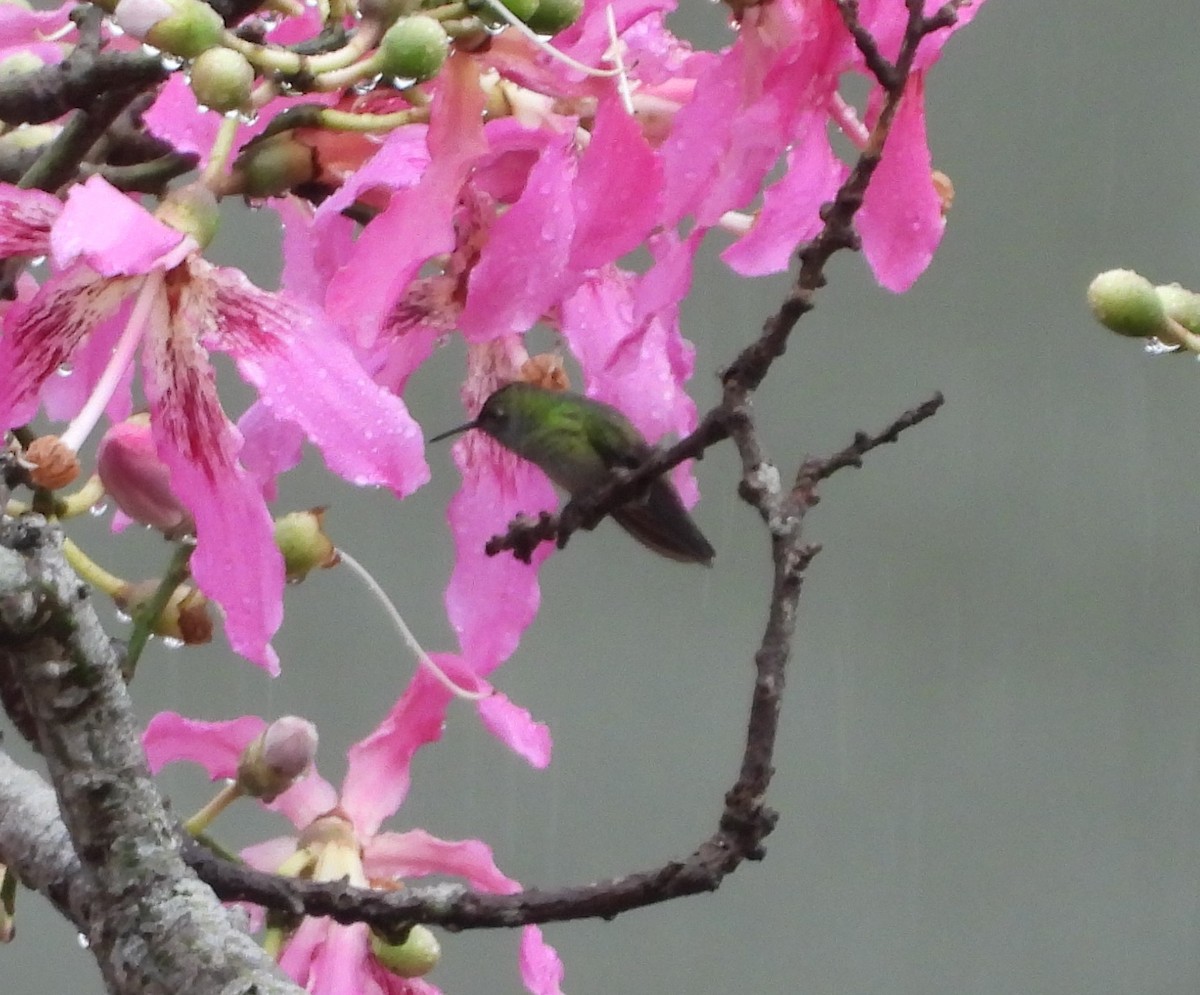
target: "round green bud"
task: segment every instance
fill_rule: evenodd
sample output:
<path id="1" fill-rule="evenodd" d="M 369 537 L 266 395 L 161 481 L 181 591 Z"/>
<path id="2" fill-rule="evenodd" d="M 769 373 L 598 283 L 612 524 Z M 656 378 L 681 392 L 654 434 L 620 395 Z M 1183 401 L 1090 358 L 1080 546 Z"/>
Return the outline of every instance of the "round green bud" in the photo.
<path id="1" fill-rule="evenodd" d="M 539 0 L 536 11 L 524 21 L 530 29 L 541 35 L 554 36 L 577 21 L 583 10 L 583 0 Z"/>
<path id="2" fill-rule="evenodd" d="M 1167 319 L 1166 311 L 1157 291 L 1147 279 L 1130 270 L 1111 270 L 1097 276 L 1088 288 L 1087 299 L 1093 314 L 1100 323 L 1117 334 L 1138 338 L 1149 338 L 1158 335 Z"/>
<path id="3" fill-rule="evenodd" d="M 230 49 L 217 46 L 198 55 L 192 64 L 190 85 L 199 103 L 219 112 L 236 111 L 246 106 L 250 98 L 255 76 L 255 70 L 244 56 Z"/>
<path id="4" fill-rule="evenodd" d="M 397 20 L 385 33 L 378 47 L 379 69 L 384 75 L 421 82 L 435 77 L 446 60 L 451 40 L 440 22 L 425 15 L 415 15 Z"/>
<path id="5" fill-rule="evenodd" d="M 125 32 L 160 50 L 189 60 L 219 44 L 224 30 L 223 21 L 213 8 L 200 0 L 120 0 L 114 12 L 117 23 Z"/>
<path id="6" fill-rule="evenodd" d="M 157 218 L 177 230 L 191 236 L 202 248 L 207 247 L 215 236 L 220 224 L 220 211 L 215 195 L 205 184 L 196 182 L 171 191 L 155 212 Z"/>
<path id="7" fill-rule="evenodd" d="M 1183 287 L 1177 283 L 1166 285 L 1161 285 L 1155 288 L 1169 318 L 1175 321 L 1194 334 L 1200 334 L 1200 295 Z"/>
<path id="8" fill-rule="evenodd" d="M 539 6 L 539 0 L 499 0 L 500 4 L 506 8 L 518 19 L 526 23 L 535 15 Z M 507 23 L 502 16 L 496 13 L 491 0 L 468 0 L 468 8 L 486 24 L 498 24 L 502 25 Z"/>
<path id="9" fill-rule="evenodd" d="M 440 959 L 440 945 L 432 932 L 422 924 L 412 926 L 404 943 L 392 944 L 375 932 L 371 932 L 371 950 L 377 961 L 392 974 L 407 978 L 421 977 L 434 968 Z"/>
<path id="10" fill-rule="evenodd" d="M 291 512 L 275 520 L 274 527 L 274 536 L 276 544 L 284 558 L 286 575 L 289 582 L 295 583 L 301 581 L 314 569 L 332 567 L 340 561 L 335 545 L 324 531 L 324 508 L 316 508 L 308 511 Z"/>
<path id="11" fill-rule="evenodd" d="M 312 149 L 296 140 L 291 131 L 285 131 L 248 145 L 234 163 L 229 191 L 251 198 L 261 198 L 280 195 L 311 180 L 316 172 Z"/>

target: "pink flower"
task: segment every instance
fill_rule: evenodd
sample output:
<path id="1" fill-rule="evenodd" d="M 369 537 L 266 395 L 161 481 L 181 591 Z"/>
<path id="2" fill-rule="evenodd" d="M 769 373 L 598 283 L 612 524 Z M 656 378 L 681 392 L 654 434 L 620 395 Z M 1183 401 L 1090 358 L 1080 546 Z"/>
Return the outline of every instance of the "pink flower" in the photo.
<path id="1" fill-rule="evenodd" d="M 521 886 L 496 868 L 490 847 L 478 840 L 445 841 L 417 828 L 403 832 L 381 831 L 382 822 L 399 808 L 408 790 L 411 759 L 421 747 L 440 738 L 448 695 L 435 693 L 440 687 L 421 673 L 377 729 L 349 750 L 347 773 L 340 794 L 314 771 L 302 778 L 267 807 L 288 816 L 300 835 L 264 841 L 242 851 L 247 862 L 264 870 L 306 874 L 316 881 L 346 879 L 355 886 L 395 888 L 408 879 L 434 874 L 462 878 L 472 889 L 503 894 L 518 892 Z M 317 995 L 357 995 L 376 992 L 391 995 L 434 995 L 438 990 L 418 979 L 397 977 L 386 970 L 372 954 L 370 932 L 364 924 L 344 925 L 322 918 L 307 918 L 288 936 L 278 955 L 281 966 L 295 981 Z M 243 751 L 261 735 L 267 723 L 254 717 L 212 723 L 186 719 L 174 713 L 160 713 L 150 722 L 143 740 L 152 771 L 178 759 L 200 763 L 213 779 L 234 777 Z M 534 926 L 523 929 L 519 967 L 528 990 L 536 995 L 560 995 L 562 964 Z"/>
<path id="2" fill-rule="evenodd" d="M 275 673 L 279 663 L 269 643 L 282 618 L 283 568 L 259 482 L 239 462 L 243 438 L 222 412 L 207 349 L 225 351 L 275 418 L 294 425 L 321 450 L 330 469 L 357 484 L 384 484 L 403 497 L 428 479 L 418 430 L 399 399 L 374 385 L 321 312 L 282 295 L 261 291 L 236 270 L 214 267 L 201 258 L 193 241 L 163 224 L 97 176 L 73 189 L 49 236 L 56 272 L 30 302 L 9 309 L 0 341 L 0 380 L 7 388 L 0 400 L 0 423 L 20 424 L 32 415 L 41 391 L 57 369 L 98 347 L 90 337 L 131 295 L 135 300 L 112 355 L 100 373 L 85 384 L 90 399 L 64 437 L 76 448 L 129 370 L 133 352 L 141 344 L 143 385 L 150 410 L 155 451 L 169 471 L 171 489 L 194 518 L 198 545 L 190 564 L 198 588 L 223 607 L 232 648 Z M 111 339 L 100 337 L 98 348 L 111 349 Z M 86 362 L 79 368 L 93 374 L 97 364 Z"/>

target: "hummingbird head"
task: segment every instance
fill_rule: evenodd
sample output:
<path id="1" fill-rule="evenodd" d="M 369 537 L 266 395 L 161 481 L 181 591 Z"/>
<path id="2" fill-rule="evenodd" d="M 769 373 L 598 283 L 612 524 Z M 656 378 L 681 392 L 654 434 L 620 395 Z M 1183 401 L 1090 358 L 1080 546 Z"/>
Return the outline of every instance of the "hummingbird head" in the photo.
<path id="1" fill-rule="evenodd" d="M 518 381 L 506 385 L 493 392 L 485 401 L 474 420 L 442 433 L 430 439 L 430 444 L 473 429 L 479 429 L 506 446 L 512 448 L 516 439 L 536 418 L 539 401 L 552 399 L 554 392 L 524 382 Z"/>

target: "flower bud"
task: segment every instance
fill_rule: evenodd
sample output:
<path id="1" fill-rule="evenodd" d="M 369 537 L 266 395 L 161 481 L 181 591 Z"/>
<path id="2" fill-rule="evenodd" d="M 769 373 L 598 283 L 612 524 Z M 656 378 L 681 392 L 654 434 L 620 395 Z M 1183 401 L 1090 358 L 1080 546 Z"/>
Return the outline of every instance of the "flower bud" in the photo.
<path id="1" fill-rule="evenodd" d="M 262 198 L 280 195 L 313 179 L 316 173 L 312 149 L 297 140 L 292 131 L 285 131 L 260 141 L 252 142 L 244 148 L 233 166 L 230 191 L 252 198 Z"/>
<path id="2" fill-rule="evenodd" d="M 246 58 L 238 52 L 222 47 L 213 47 L 196 57 L 191 68 L 191 89 L 199 103 L 219 112 L 235 111 L 248 105 L 255 77 L 255 70 Z"/>
<path id="3" fill-rule="evenodd" d="M 285 716 L 271 723 L 258 738 L 246 748 L 238 762 L 237 783 L 247 795 L 269 803 L 285 791 L 310 768 L 314 760 L 318 743 L 317 729 L 311 722 L 294 716 Z"/>
<path id="4" fill-rule="evenodd" d="M 397 20 L 385 33 L 378 46 L 379 68 L 384 75 L 421 82 L 435 77 L 447 58 L 450 42 L 449 35 L 438 21 L 425 15 L 415 15 Z"/>
<path id="5" fill-rule="evenodd" d="M 97 470 L 104 488 L 124 514 L 135 521 L 155 528 L 172 538 L 193 531 L 194 524 L 190 513 L 179 501 L 170 488 L 168 468 L 158 457 L 151 435 L 148 415 L 136 415 L 125 421 L 111 426 L 101 440 L 97 454 Z"/>
<path id="6" fill-rule="evenodd" d="M 583 10 L 583 0 L 539 0 L 535 12 L 530 16 L 523 19 L 529 28 L 540 35 L 554 36 L 577 21 Z"/>
<path id="7" fill-rule="evenodd" d="M 417 924 L 411 927 L 404 942 L 397 944 L 390 943 L 376 932 L 371 932 L 371 951 L 378 962 L 391 973 L 399 977 L 414 978 L 423 976 L 435 967 L 441 956 L 440 944 L 434 934 L 425 926 Z"/>
<path id="8" fill-rule="evenodd" d="M 201 0 L 120 0 L 114 11 L 116 22 L 126 33 L 160 50 L 184 58 L 190 59 L 219 44 L 224 28 L 223 21 L 216 11 Z"/>
<path id="9" fill-rule="evenodd" d="M 334 567 L 340 560 L 335 546 L 323 529 L 325 508 L 316 508 L 308 511 L 292 512 L 277 518 L 274 524 L 275 541 L 284 559 L 287 581 L 294 583 L 301 581 L 314 569 Z"/>
<path id="10" fill-rule="evenodd" d="M 29 480 L 34 486 L 51 490 L 56 490 L 73 482 L 79 476 L 80 466 L 76 453 L 53 434 L 35 438 L 26 449 L 23 458 L 29 466 Z"/>
<path id="11" fill-rule="evenodd" d="M 215 236 L 219 227 L 220 215 L 217 200 L 211 189 L 201 182 L 194 182 L 170 192 L 154 213 L 157 218 L 171 227 L 193 238 L 201 248 L 205 248 Z"/>
<path id="12" fill-rule="evenodd" d="M 212 640 L 213 624 L 208 609 L 207 599 L 194 587 L 185 584 L 178 586 L 151 627 L 151 631 L 158 636 L 179 641 L 186 645 L 202 645 Z M 159 580 L 148 580 L 132 584 L 126 584 L 113 599 L 120 609 L 134 618 L 153 597 L 159 585 Z"/>
<path id="13" fill-rule="evenodd" d="M 1093 314 L 1100 323 L 1117 334 L 1138 338 L 1155 337 L 1162 329 L 1167 317 L 1163 303 L 1154 287 L 1145 278 L 1130 270 L 1111 270 L 1097 276 L 1088 288 L 1087 299 Z"/>

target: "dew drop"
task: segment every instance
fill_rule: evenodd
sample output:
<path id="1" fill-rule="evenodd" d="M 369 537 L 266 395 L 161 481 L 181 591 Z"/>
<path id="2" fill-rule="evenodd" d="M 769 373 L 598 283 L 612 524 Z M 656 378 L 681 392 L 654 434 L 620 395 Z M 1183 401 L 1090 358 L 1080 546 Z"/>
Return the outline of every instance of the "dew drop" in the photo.
<path id="1" fill-rule="evenodd" d="M 184 647 L 184 640 L 171 636 L 167 636 L 165 637 L 161 637 L 161 642 L 164 647 L 170 650 L 178 650 Z"/>
<path id="2" fill-rule="evenodd" d="M 378 74 L 359 81 L 352 86 L 352 92 L 359 96 L 371 93 L 380 82 L 383 77 Z"/>
<path id="3" fill-rule="evenodd" d="M 90 944 L 88 938 L 82 933 L 77 933 L 77 942 L 80 948 L 85 950 L 90 948 Z"/>
<path id="4" fill-rule="evenodd" d="M 1144 348 L 1146 353 L 1150 355 L 1160 355 L 1172 353 L 1179 350 L 1179 346 L 1172 344 L 1166 343 L 1154 337 L 1151 337 L 1146 340 Z"/>
<path id="5" fill-rule="evenodd" d="M 89 514 L 94 517 L 101 517 L 108 511 L 108 503 L 104 501 L 100 501 L 89 508 Z"/>
<path id="6" fill-rule="evenodd" d="M 57 367 L 56 374 L 61 377 L 68 377 L 74 372 L 74 368 L 72 364 L 68 362 L 63 362 Z"/>

